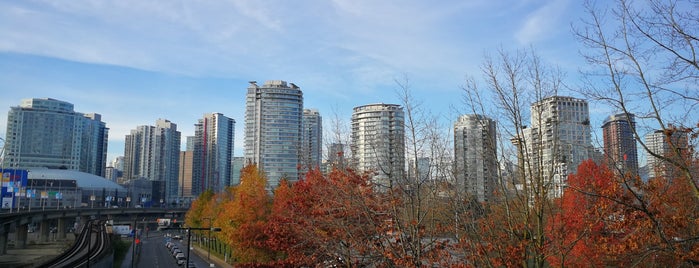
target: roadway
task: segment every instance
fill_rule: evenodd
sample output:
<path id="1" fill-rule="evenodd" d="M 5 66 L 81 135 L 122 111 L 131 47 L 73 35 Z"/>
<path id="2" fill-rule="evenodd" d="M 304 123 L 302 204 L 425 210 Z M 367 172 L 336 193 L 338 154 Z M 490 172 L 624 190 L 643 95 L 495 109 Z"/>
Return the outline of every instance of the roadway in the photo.
<path id="1" fill-rule="evenodd" d="M 141 268 L 154 268 L 185 267 L 183 266 L 178 266 L 175 259 L 171 254 L 169 249 L 164 245 L 168 240 L 165 236 L 166 232 L 156 232 L 150 232 L 149 237 L 145 237 L 141 240 L 142 246 L 140 256 L 136 258 L 136 262 L 134 267 Z M 203 258 L 197 255 L 197 249 L 190 250 L 190 263 L 192 263 L 199 268 L 210 267 L 205 254 Z M 171 239 L 172 242 L 186 254 L 186 234 L 182 234 L 184 240 L 179 240 Z M 123 268 L 127 268 L 131 267 L 131 251 L 129 251 L 121 267 Z M 219 264 L 214 267 L 221 267 Z M 175 233 L 173 230 L 173 236 Z"/>

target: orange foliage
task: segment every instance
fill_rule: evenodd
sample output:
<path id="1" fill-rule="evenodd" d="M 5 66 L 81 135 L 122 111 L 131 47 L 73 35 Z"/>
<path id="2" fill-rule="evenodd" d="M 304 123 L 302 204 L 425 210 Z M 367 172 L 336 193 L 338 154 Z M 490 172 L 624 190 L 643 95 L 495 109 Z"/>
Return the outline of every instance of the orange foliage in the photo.
<path id="1" fill-rule="evenodd" d="M 623 177 L 617 176 L 604 166 L 597 166 L 590 160 L 580 166 L 577 174 L 569 176 L 569 186 L 560 202 L 560 212 L 550 219 L 547 228 L 551 240 L 550 249 L 556 253 L 548 259 L 553 266 L 626 266 L 643 265 L 678 266 L 699 264 L 699 243 L 699 230 L 696 223 L 699 212 L 692 196 L 692 192 L 683 179 L 655 178 L 648 182 L 642 182 L 636 177 Z"/>
<path id="2" fill-rule="evenodd" d="M 272 259 L 274 253 L 263 246 L 267 238 L 264 232 L 268 215 L 269 215 L 271 201 L 266 189 L 266 179 L 263 173 L 258 170 L 256 165 L 248 165 L 241 170 L 241 184 L 233 190 L 233 199 L 227 203 L 221 218 L 230 219 L 228 225 L 230 226 L 228 240 L 233 248 L 233 256 L 237 261 L 242 263 L 257 262 L 265 262 Z"/>
<path id="3" fill-rule="evenodd" d="M 367 184 L 367 178 L 357 175 L 350 171 L 344 172 L 335 170 L 326 178 L 316 169 L 310 171 L 304 180 L 298 181 L 291 188 L 284 183 L 276 190 L 272 211 L 274 212 L 265 232 L 271 237 L 267 244 L 273 249 L 283 252 L 286 257 L 284 262 L 295 265 L 306 265 L 327 264 L 345 265 L 349 263 L 372 263 L 372 253 L 373 242 L 377 237 L 377 228 L 380 224 L 382 215 L 377 213 L 376 201 L 370 188 Z"/>
<path id="4" fill-rule="evenodd" d="M 618 240 L 615 234 L 619 232 L 617 222 L 624 219 L 623 208 L 612 199 L 604 197 L 618 197 L 624 194 L 620 183 L 615 180 L 613 172 L 605 166 L 599 166 L 591 160 L 582 162 L 578 169 L 576 174 L 571 174 L 568 179 L 568 187 L 565 191 L 563 196 L 556 204 L 560 206 L 560 211 L 548 219 L 547 233 L 550 240 L 549 249 L 553 252 L 547 260 L 554 266 L 594 267 L 603 266 L 608 249 L 599 245 L 611 245 Z"/>

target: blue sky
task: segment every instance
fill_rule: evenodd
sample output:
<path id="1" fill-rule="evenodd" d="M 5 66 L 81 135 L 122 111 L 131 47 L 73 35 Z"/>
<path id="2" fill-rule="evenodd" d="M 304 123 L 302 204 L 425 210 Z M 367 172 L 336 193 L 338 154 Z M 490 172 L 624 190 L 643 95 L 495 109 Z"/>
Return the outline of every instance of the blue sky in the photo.
<path id="1" fill-rule="evenodd" d="M 363 0 L 303 1 L 149 1 L 139 0 L 85 1 L 0 1 L 0 136 L 5 136 L 8 107 L 19 105 L 21 98 L 48 97 L 73 103 L 77 112 L 101 114 L 109 129 L 109 160 L 123 153 L 123 137 L 138 125 L 153 125 L 159 117 L 177 123 L 183 137 L 193 135 L 193 125 L 204 113 L 220 112 L 236 120 L 236 156 L 242 156 L 245 94 L 249 81 L 284 80 L 295 83 L 304 91 L 305 107 L 319 109 L 327 125 L 336 116 L 348 122 L 353 107 L 376 102 L 397 103 L 395 78 L 409 77 L 415 96 L 423 101 L 425 106 L 449 121 L 450 108 L 461 106 L 461 86 L 466 75 L 479 77 L 484 53 L 495 52 L 498 47 L 510 50 L 533 47 L 546 63 L 560 66 L 574 84 L 583 61 L 578 52 L 581 48 L 571 33 L 571 25 L 582 17 L 580 0 L 547 0 L 498 1 L 486 0 L 452 1 L 385 1 Z M 609 111 L 592 106 L 593 126 L 601 126 L 601 115 Z"/>

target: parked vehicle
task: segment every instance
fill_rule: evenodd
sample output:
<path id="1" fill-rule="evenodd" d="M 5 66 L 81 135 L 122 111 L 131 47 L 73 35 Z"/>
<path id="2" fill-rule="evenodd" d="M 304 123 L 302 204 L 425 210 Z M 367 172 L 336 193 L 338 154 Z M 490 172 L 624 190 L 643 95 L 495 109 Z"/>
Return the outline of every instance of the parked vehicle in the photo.
<path id="1" fill-rule="evenodd" d="M 186 258 L 184 253 L 178 253 L 175 257 L 176 260 L 178 265 L 182 265 L 186 262 Z"/>

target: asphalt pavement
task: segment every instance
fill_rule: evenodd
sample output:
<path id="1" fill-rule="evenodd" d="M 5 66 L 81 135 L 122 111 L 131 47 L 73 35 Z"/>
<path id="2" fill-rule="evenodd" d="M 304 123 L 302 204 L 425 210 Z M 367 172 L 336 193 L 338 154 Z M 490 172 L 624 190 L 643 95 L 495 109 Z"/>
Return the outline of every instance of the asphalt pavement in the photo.
<path id="1" fill-rule="evenodd" d="M 137 248 L 137 254 L 133 254 L 133 243 L 120 267 L 125 268 L 132 268 L 132 256 L 136 255 L 134 263 L 134 267 L 143 268 L 179 267 L 185 267 L 177 265 L 176 260 L 165 245 L 168 240 L 171 241 L 186 254 L 186 240 L 176 240 L 164 236 L 164 233 L 156 232 L 151 232 L 149 236 L 141 240 L 142 246 L 140 250 L 140 256 Z M 226 264 L 223 260 L 211 255 L 211 260 L 214 266 L 211 266 L 207 261 L 207 252 L 195 246 L 190 252 L 190 263 L 193 263 L 197 268 L 212 267 L 233 267 L 232 265 Z"/>

